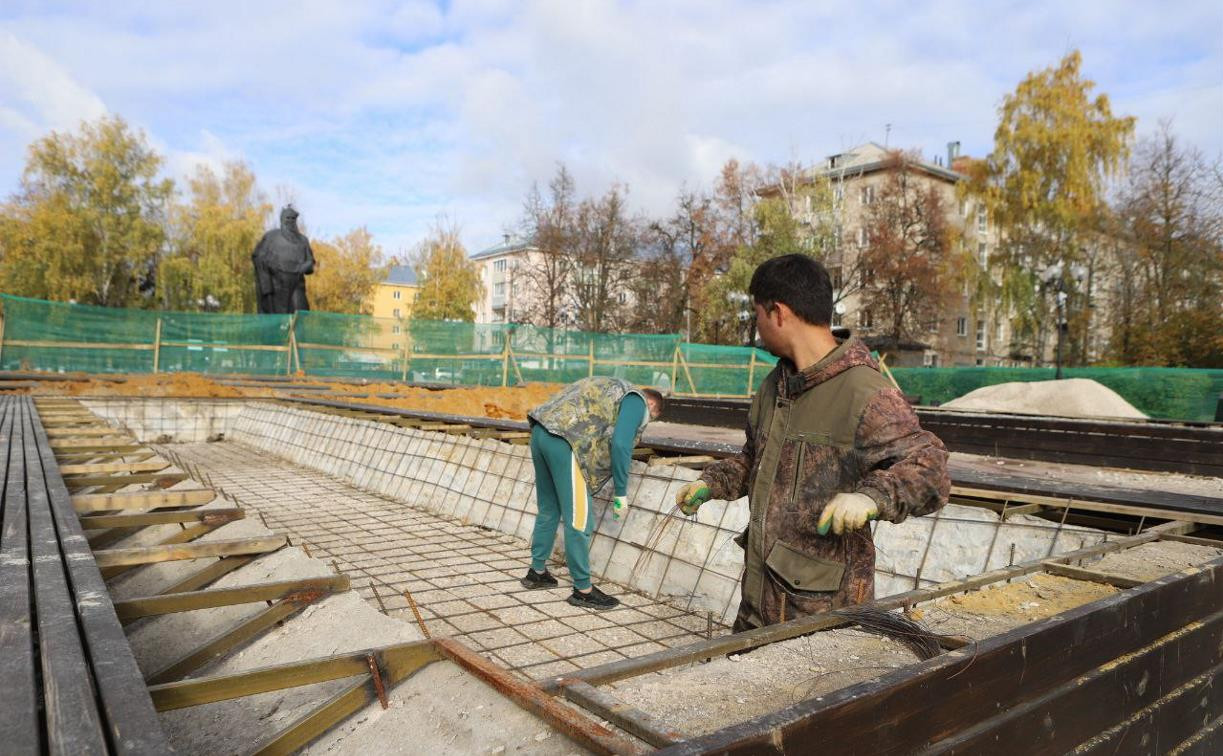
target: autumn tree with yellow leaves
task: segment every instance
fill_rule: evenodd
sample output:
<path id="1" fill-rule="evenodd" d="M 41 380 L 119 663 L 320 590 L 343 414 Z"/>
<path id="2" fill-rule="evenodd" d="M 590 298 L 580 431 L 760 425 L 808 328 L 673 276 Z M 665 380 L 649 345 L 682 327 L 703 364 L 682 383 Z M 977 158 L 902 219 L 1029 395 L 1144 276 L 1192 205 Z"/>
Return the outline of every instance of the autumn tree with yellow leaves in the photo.
<path id="1" fill-rule="evenodd" d="M 163 159 L 150 148 L 144 136 L 115 115 L 84 124 L 78 133 L 52 132 L 31 145 L 19 192 L 0 208 L 0 290 L 32 297 L 120 307 L 150 307 L 159 303 L 153 295 L 158 261 L 166 243 L 166 218 L 173 191 L 172 181 L 159 177 Z"/>
<path id="2" fill-rule="evenodd" d="M 437 320 L 474 321 L 474 305 L 484 294 L 484 287 L 477 267 L 469 258 L 460 238 L 459 228 L 444 220 L 437 223 L 428 237 L 418 246 L 414 259 L 414 265 L 421 287 L 412 313 L 414 318 L 424 320 Z"/>
<path id="3" fill-rule="evenodd" d="M 1004 270 L 1000 296 L 1013 313 L 1017 344 L 1039 361 L 1056 327 L 1056 300 L 1061 290 L 1071 323 L 1066 337 L 1087 332 L 1095 270 L 1099 257 L 1094 254 L 1107 181 L 1124 166 L 1135 125 L 1134 117 L 1114 115 L 1107 95 L 1093 95 L 1094 82 L 1082 76 L 1082 56 L 1075 50 L 1051 67 L 1030 73 L 1001 104 L 993 151 L 986 159 L 971 166 L 965 191 L 982 201 L 1001 238 L 997 257 Z M 1057 281 L 1050 281 L 1046 271 L 1057 271 Z M 1069 275 L 1072 270 L 1085 271 L 1081 276 Z"/>
<path id="4" fill-rule="evenodd" d="M 372 289 L 384 278 L 386 270 L 383 251 L 366 227 L 360 227 L 343 236 L 326 241 L 312 240 L 315 262 L 315 272 L 308 280 L 308 294 L 313 309 L 339 313 L 358 314 L 372 314 Z"/>

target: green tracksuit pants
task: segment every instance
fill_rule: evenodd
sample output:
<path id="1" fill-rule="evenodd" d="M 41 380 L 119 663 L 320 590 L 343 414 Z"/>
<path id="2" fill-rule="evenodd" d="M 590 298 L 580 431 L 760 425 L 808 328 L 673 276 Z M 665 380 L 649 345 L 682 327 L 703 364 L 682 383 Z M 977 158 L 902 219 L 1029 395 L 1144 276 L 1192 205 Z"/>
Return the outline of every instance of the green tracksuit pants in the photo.
<path id="1" fill-rule="evenodd" d="M 594 524 L 592 498 L 570 446 L 564 439 L 549 433 L 537 423 L 531 430 L 530 449 L 534 465 L 538 512 L 531 542 L 532 569 L 541 573 L 546 567 L 546 561 L 552 552 L 558 524 L 564 518 L 564 545 L 566 560 L 575 588 L 583 592 L 590 589 L 589 547 Z"/>

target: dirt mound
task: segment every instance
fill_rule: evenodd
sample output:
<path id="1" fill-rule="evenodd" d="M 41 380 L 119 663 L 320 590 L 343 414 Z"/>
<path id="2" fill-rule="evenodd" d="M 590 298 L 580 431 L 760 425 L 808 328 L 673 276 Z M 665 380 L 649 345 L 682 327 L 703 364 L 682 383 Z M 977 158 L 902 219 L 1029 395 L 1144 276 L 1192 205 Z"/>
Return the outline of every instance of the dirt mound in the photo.
<path id="1" fill-rule="evenodd" d="M 1003 383 L 980 388 L 941 406 L 954 409 L 1076 417 L 1147 418 L 1145 414 L 1135 408 L 1116 392 L 1090 379 L 1066 379 L 1050 381 Z"/>

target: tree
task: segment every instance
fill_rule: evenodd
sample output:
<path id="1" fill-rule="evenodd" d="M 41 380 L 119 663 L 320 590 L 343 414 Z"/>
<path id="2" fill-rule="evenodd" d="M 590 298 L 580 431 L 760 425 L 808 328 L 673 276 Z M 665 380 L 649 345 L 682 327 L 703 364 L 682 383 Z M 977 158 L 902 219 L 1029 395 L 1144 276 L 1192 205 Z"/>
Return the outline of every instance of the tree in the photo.
<path id="1" fill-rule="evenodd" d="M 573 254 L 574 270 L 568 298 L 581 330 L 600 332 L 621 329 L 628 314 L 619 297 L 621 292 L 625 292 L 636 271 L 635 258 L 639 242 L 639 225 L 628 216 L 625 200 L 626 189 L 613 185 L 601 199 L 585 199 L 579 205 L 576 214 Z M 649 306 L 645 301 L 638 306 Z"/>
<path id="2" fill-rule="evenodd" d="M 960 289 L 965 263 L 956 232 L 949 223 L 946 207 L 936 186 L 919 178 L 919 157 L 896 152 L 892 154 L 877 196 L 863 217 L 867 245 L 860 255 L 862 306 L 872 313 L 880 331 L 894 347 L 925 330 L 946 310 Z"/>
<path id="3" fill-rule="evenodd" d="M 526 308 L 516 317 L 551 329 L 562 325 L 561 315 L 565 305 L 565 297 L 572 273 L 573 261 L 571 255 L 575 231 L 575 184 L 564 164 L 559 164 L 555 175 L 549 184 L 549 197 L 545 200 L 536 186 L 532 186 L 524 205 L 524 215 L 521 223 L 523 235 L 536 250 L 519 261 L 514 273 L 515 278 L 521 281 Z"/>
<path id="4" fill-rule="evenodd" d="M 271 214 L 273 207 L 264 193 L 257 187 L 255 177 L 249 166 L 240 162 L 225 163 L 220 176 L 207 166 L 200 166 L 188 183 L 190 197 L 187 203 L 175 205 L 170 212 L 171 230 L 171 252 L 160 264 L 158 270 L 158 298 L 162 306 L 169 309 L 196 309 L 209 297 L 219 301 L 222 312 L 255 313 L 255 298 L 251 254 L 263 232 L 264 220 Z"/>
<path id="5" fill-rule="evenodd" d="M 314 274 L 306 280 L 312 309 L 332 312 L 354 314 L 369 314 L 373 311 L 371 295 L 376 285 L 384 279 L 386 272 L 382 250 L 365 227 L 360 227 L 341 237 L 322 242 L 312 242 L 316 262 Z"/>
<path id="6" fill-rule="evenodd" d="M 719 270 L 725 269 L 734 250 L 713 197 L 700 192 L 681 189 L 676 201 L 676 211 L 668 218 L 650 223 L 646 231 L 647 247 L 652 251 L 633 282 L 636 302 L 652 302 L 652 307 L 639 308 L 634 321 L 644 330 L 668 333 L 682 332 L 686 339 L 692 339 L 694 322 L 699 323 L 700 313 L 705 309 L 708 284 Z"/>
<path id="7" fill-rule="evenodd" d="M 1134 128 L 1134 117 L 1114 117 L 1107 95 L 1091 96 L 1095 84 L 1081 76 L 1081 54 L 1075 50 L 1064 57 L 1057 66 L 1030 73 L 1002 103 L 993 152 L 972 167 L 965 190 L 979 199 L 1000 233 L 999 261 L 1003 264 L 1002 303 L 1013 311 L 1019 333 L 1031 334 L 1027 347 L 1038 360 L 1043 357 L 1058 291 L 1066 292 L 1068 304 L 1083 317 L 1089 317 L 1092 292 L 1067 272 L 1090 261 L 1085 251 L 1099 225 L 1105 181 L 1123 165 Z M 1040 274 L 1060 262 L 1062 272 L 1058 286 L 1040 285 Z"/>
<path id="8" fill-rule="evenodd" d="M 1166 122 L 1156 134 L 1139 144 L 1117 204 L 1113 235 L 1120 240 L 1114 246 L 1111 356 L 1127 364 L 1185 365 L 1202 367 L 1223 365 L 1223 255 L 1223 188 L 1214 179 L 1213 168 L 1198 150 L 1180 144 Z"/>
<path id="9" fill-rule="evenodd" d="M 414 266 L 421 285 L 413 313 L 414 318 L 426 320 L 453 320 L 474 322 L 474 303 L 484 295 L 484 288 L 477 266 L 468 259 L 466 250 L 460 241 L 458 228 L 442 220 L 433 228 L 428 238 L 420 244 L 416 252 Z"/>
<path id="10" fill-rule="evenodd" d="M 97 121 L 83 124 L 77 134 L 54 132 L 31 145 L 19 192 L 4 206 L 0 226 L 0 289 L 29 296 L 111 306 L 150 306 L 157 261 L 165 242 L 165 216 L 173 188 L 172 181 L 158 178 L 163 159 L 148 146 L 142 133 L 134 131 L 118 116 L 105 116 Z"/>

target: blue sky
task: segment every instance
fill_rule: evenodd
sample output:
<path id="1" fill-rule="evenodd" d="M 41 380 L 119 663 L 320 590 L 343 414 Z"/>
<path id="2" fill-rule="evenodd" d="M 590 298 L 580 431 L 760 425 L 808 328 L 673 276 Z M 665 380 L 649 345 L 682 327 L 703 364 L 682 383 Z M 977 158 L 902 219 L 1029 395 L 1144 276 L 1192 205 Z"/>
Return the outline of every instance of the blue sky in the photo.
<path id="1" fill-rule="evenodd" d="M 7 0 L 0 6 L 0 194 L 16 190 L 27 144 L 50 129 L 68 129 L 108 111 L 138 126 L 167 158 L 167 173 L 180 178 L 199 164 L 244 158 L 274 199 L 293 198 L 313 235 L 331 236 L 365 224 L 389 253 L 411 248 L 441 213 L 458 222 L 472 251 L 493 243 L 516 221 L 531 181 L 547 182 L 559 160 L 571 167 L 582 193 L 599 194 L 615 181 L 629 185 L 632 204 L 643 212 L 666 214 L 681 186 L 708 186 L 726 158 L 762 162 L 811 161 L 890 132 L 890 145 L 941 155 L 950 139 L 977 156 L 990 149 L 998 103 L 1029 70 L 1055 64 L 1069 49 L 1082 49 L 1086 74 L 1112 99 L 1115 112 L 1138 116 L 1140 136 L 1169 117 L 1176 133 L 1212 157 L 1223 153 L 1223 4 L 1217 0 L 1153 2 L 1074 0 L 1011 2 L 960 0 L 917 2 L 526 0 L 279 2 L 70 2 Z"/>

